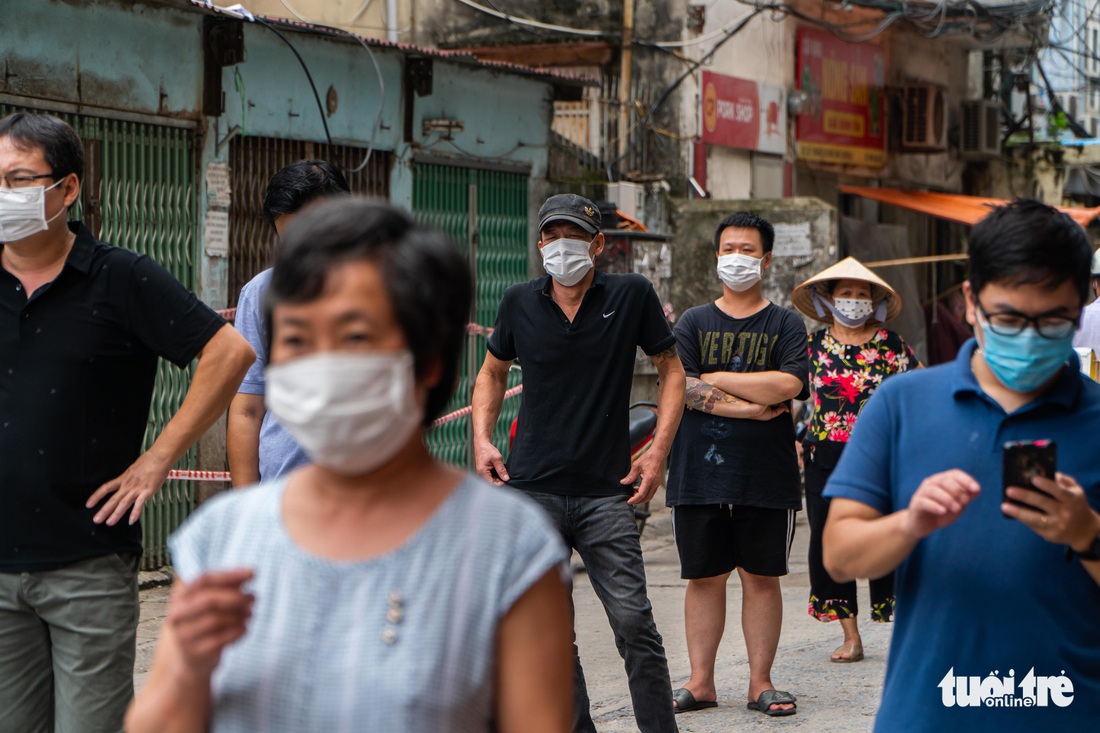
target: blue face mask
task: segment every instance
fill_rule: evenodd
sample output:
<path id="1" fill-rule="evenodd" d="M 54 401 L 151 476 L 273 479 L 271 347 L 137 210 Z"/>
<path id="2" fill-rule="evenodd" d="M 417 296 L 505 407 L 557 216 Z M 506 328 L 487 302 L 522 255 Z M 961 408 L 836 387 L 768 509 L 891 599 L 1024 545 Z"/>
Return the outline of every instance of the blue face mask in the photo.
<path id="1" fill-rule="evenodd" d="M 1053 339 L 1043 337 L 1033 328 L 1026 328 L 1017 335 L 1009 336 L 994 333 L 987 323 L 981 323 L 983 338 L 982 350 L 985 361 L 998 380 L 1008 389 L 1023 393 L 1034 391 L 1053 378 L 1068 358 L 1072 349 L 1073 333 L 1063 338 Z"/>

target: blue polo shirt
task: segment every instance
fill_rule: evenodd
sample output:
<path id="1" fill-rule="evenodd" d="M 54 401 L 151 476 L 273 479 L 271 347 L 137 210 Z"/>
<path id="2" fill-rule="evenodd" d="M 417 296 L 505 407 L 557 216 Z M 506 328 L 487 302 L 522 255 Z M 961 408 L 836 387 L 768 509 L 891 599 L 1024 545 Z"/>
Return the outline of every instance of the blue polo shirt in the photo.
<path id="1" fill-rule="evenodd" d="M 978 480 L 982 491 L 955 522 L 922 540 L 896 570 L 897 610 L 881 705 L 876 720 L 875 731 L 998 731 L 1092 731 L 1100 720 L 1100 589 L 1076 558 L 1066 561 L 1063 547 L 1046 541 L 1022 524 L 1002 516 L 1002 444 L 1007 440 L 1052 439 L 1058 443 L 1058 470 L 1078 479 L 1094 508 L 1100 508 L 1100 385 L 1085 378 L 1070 364 L 1041 398 L 1009 414 L 981 390 L 969 365 L 977 344 L 972 339 L 962 348 L 955 362 L 887 379 L 866 405 L 840 462 L 827 484 L 825 496 L 854 499 L 885 514 L 906 508 L 923 478 L 956 467 Z"/>
<path id="2" fill-rule="evenodd" d="M 239 296 L 234 323 L 235 327 L 253 348 L 257 356 L 238 389 L 239 393 L 264 396 L 266 392 L 267 342 L 262 306 L 266 292 L 270 284 L 273 270 L 269 268 L 258 274 L 244 286 Z M 259 472 L 261 481 L 272 481 L 311 461 L 309 457 L 288 431 L 276 419 L 270 410 L 266 410 L 262 422 L 259 437 Z"/>

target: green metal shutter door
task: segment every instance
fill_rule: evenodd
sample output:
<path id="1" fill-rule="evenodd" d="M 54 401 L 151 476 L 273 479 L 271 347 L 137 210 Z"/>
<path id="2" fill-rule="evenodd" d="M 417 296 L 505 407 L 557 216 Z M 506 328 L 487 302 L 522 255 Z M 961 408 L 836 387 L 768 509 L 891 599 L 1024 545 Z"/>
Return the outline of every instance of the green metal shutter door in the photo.
<path id="1" fill-rule="evenodd" d="M 188 129 L 0 105 L 0 117 L 15 111 L 42 112 L 56 116 L 71 124 L 84 141 L 87 159 L 82 194 L 70 217 L 90 223 L 100 239 L 150 256 L 175 276 L 186 288 L 195 289 L 194 253 L 199 251 L 195 183 L 194 134 Z M 194 483 L 169 480 L 143 509 L 144 549 L 143 568 L 157 568 L 167 563 L 166 539 L 194 508 Z M 194 366 L 181 370 L 160 359 L 143 447 L 147 449 L 179 408 L 189 386 Z M 196 468 L 194 447 L 176 464 L 175 468 Z"/>
<path id="2" fill-rule="evenodd" d="M 414 170 L 413 211 L 418 220 L 447 234 L 469 258 L 471 238 L 477 243 L 472 264 L 475 278 L 476 296 L 473 318 L 477 324 L 492 328 L 501 296 L 508 286 L 527 279 L 527 175 L 423 163 L 417 163 Z M 470 418 L 464 417 L 435 428 L 429 435 L 429 448 L 441 459 L 460 466 L 468 466 L 471 441 Z M 484 359 L 486 340 L 485 335 L 471 335 L 467 339 L 460 367 L 458 386 L 447 412 L 469 405 L 474 381 Z M 509 428 L 519 409 L 519 396 L 505 401 L 494 434 L 494 442 L 507 457 Z M 509 376 L 508 387 L 521 383 L 521 375 L 514 371 Z"/>
<path id="3" fill-rule="evenodd" d="M 102 240 L 151 256 L 187 288 L 194 290 L 196 275 L 193 258 L 200 246 L 196 203 L 194 141 L 191 131 L 109 120 L 89 120 L 101 143 L 101 164 Z M 144 548 L 143 567 L 150 569 L 168 564 L 167 538 L 194 509 L 195 483 L 187 481 L 167 481 L 143 511 Z M 182 370 L 160 359 L 143 449 L 148 449 L 182 404 L 193 376 L 194 364 Z M 199 468 L 195 463 L 196 448 L 191 448 L 175 466 L 179 468 Z"/>

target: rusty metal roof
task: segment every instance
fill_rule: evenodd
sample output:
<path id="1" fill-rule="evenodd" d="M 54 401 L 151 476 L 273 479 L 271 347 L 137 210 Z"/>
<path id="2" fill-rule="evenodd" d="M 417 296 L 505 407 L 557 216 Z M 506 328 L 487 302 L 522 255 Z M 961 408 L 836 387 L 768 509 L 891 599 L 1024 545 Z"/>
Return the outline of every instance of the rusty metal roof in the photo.
<path id="1" fill-rule="evenodd" d="M 557 86 L 587 86 L 595 84 L 597 80 L 587 76 L 549 69 L 532 67 L 510 62 L 481 59 L 466 50 L 446 50 L 390 41 L 372 37 L 356 36 L 349 31 L 301 21 L 256 14 L 214 4 L 208 0 L 189 0 L 191 5 L 204 11 L 249 21 L 249 16 L 263 19 L 267 23 L 287 29 L 318 34 L 348 40 L 352 37 L 357 37 L 372 47 L 397 50 L 405 54 L 435 58 L 454 63 L 524 76 L 539 78 Z"/>

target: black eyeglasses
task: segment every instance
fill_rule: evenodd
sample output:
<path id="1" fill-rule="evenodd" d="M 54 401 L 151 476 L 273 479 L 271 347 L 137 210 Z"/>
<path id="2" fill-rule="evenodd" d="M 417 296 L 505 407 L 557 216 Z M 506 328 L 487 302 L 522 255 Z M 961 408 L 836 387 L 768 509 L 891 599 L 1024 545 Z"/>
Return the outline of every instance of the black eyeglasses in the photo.
<path id="1" fill-rule="evenodd" d="M 2 180 L 9 189 L 16 189 L 25 188 L 33 186 L 35 181 L 44 178 L 56 178 L 54 172 L 46 174 L 29 175 L 21 174 L 15 175 L 9 174 L 0 176 L 0 180 Z"/>
<path id="2" fill-rule="evenodd" d="M 1061 339 L 1073 334 L 1077 326 L 1080 316 L 1071 317 L 1052 315 L 1028 316 L 1012 311 L 1003 311 L 989 314 L 975 298 L 977 307 L 993 333 L 1005 336 L 1016 336 L 1023 332 L 1032 323 L 1036 331 L 1041 337 L 1049 339 Z"/>

